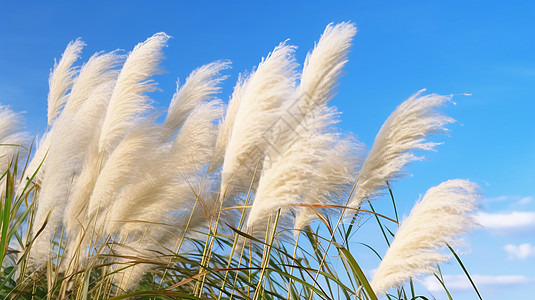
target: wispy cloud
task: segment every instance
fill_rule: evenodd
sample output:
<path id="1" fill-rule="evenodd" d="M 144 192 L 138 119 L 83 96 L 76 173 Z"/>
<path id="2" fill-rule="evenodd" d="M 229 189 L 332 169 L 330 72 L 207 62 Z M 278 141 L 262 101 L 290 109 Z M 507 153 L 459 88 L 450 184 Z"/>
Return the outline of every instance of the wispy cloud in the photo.
<path id="1" fill-rule="evenodd" d="M 516 198 L 516 196 L 509 196 L 501 195 L 503 196 L 489 197 L 485 198 L 484 200 L 488 202 L 499 202 L 509 200 L 513 198 Z"/>
<path id="2" fill-rule="evenodd" d="M 475 218 L 478 223 L 488 230 L 499 232 L 517 232 L 530 231 L 535 229 L 535 212 L 527 212 L 514 211 L 510 212 L 506 212 L 488 213 L 481 212 L 477 214 Z"/>
<path id="3" fill-rule="evenodd" d="M 525 205 L 529 204 L 533 202 L 534 198 L 530 196 L 526 196 L 528 197 L 521 197 L 516 203 L 516 204 L 521 205 Z"/>
<path id="4" fill-rule="evenodd" d="M 491 288 L 508 288 L 516 286 L 535 284 L 535 278 L 519 275 L 497 275 L 499 276 L 481 275 L 476 274 L 471 276 L 476 286 L 481 290 L 485 290 Z M 473 288 L 465 274 L 461 275 L 444 275 L 444 281 L 449 290 L 472 290 Z M 427 276 L 422 280 L 422 284 L 431 292 L 438 292 L 443 291 L 443 287 L 434 276 Z"/>
<path id="5" fill-rule="evenodd" d="M 534 203 L 534 197 L 532 196 L 507 195 L 485 198 L 485 201 L 490 204 L 491 203 L 503 202 L 507 202 L 509 203 L 511 207 L 515 207 L 524 206 Z"/>
<path id="6" fill-rule="evenodd" d="M 500 67 L 500 68 L 503 73 L 517 77 L 535 77 L 535 68 L 529 66 L 521 65 L 505 65 Z"/>
<path id="7" fill-rule="evenodd" d="M 517 246 L 518 245 L 509 244 L 504 247 L 505 250 L 508 254 L 508 259 L 513 259 L 524 260 L 531 256 L 535 256 L 535 246 L 532 245 L 528 243 L 524 243 Z"/>

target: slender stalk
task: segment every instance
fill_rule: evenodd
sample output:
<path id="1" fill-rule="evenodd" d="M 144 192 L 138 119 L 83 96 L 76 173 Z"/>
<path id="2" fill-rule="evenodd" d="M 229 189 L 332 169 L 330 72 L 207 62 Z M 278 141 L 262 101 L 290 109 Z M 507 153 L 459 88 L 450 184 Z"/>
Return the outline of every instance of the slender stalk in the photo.
<path id="1" fill-rule="evenodd" d="M 249 193 L 245 200 L 245 203 L 241 213 L 240 218 L 238 225 L 238 228 L 240 231 L 245 220 L 246 211 L 249 199 L 250 193 Z M 230 268 L 232 262 L 232 258 L 234 254 L 235 249 L 238 243 L 239 235 L 240 234 L 236 233 L 231 252 L 229 256 L 229 260 L 226 268 Z M 229 271 L 227 270 L 225 273 L 224 279 L 221 288 L 220 292 L 218 296 L 218 300 L 221 299 L 224 287 L 226 283 L 226 279 Z M 253 181 L 251 181 L 251 185 L 249 189 L 249 191 L 251 190 Z M 243 248 L 242 250 L 242 255 L 243 253 Z M 241 261 L 241 256 L 240 258 L 240 263 Z"/>
<path id="2" fill-rule="evenodd" d="M 298 244 L 301 233 L 299 231 L 299 233 L 296 239 L 294 248 L 293 255 L 294 261 L 296 256 L 298 245 Z M 290 299 L 291 292 L 292 286 L 292 280 L 290 277 L 288 284 L 288 292 L 287 299 Z M 293 274 L 293 270 L 294 270 L 293 266 L 290 266 L 290 271 L 289 273 L 291 277 Z"/>
<path id="3" fill-rule="evenodd" d="M 253 300 L 257 300 L 260 295 L 260 290 L 264 291 L 263 287 L 261 290 L 264 275 L 265 271 L 269 264 L 270 260 L 270 255 L 275 236 L 275 232 L 278 224 L 278 220 L 280 215 L 280 209 L 279 209 L 276 215 L 274 222 L 273 229 L 270 240 L 269 245 L 266 245 L 267 249 L 264 253 L 263 265 L 262 266 L 260 275 L 255 293 L 253 297 Z M 268 229 L 266 232 L 269 233 Z"/>
<path id="4" fill-rule="evenodd" d="M 330 238 L 323 256 L 318 267 L 318 271 L 314 279 L 313 287 L 315 287 L 318 278 L 320 273 L 319 271 L 324 263 L 329 249 L 332 244 L 334 241 L 334 236 L 344 216 L 346 208 L 344 207 L 336 224 L 331 234 Z M 345 206 L 347 206 L 351 200 L 353 194 L 356 188 L 358 182 L 358 178 L 354 184 L 351 191 Z M 309 299 L 312 300 L 313 294 L 314 294 L 312 291 Z"/>
<path id="5" fill-rule="evenodd" d="M 199 203 L 200 199 L 201 192 L 205 182 L 208 172 L 206 172 L 204 176 L 202 184 L 201 183 L 201 188 L 197 196 L 196 200 L 194 204 L 186 225 L 183 231 L 182 238 L 179 239 L 175 245 L 174 253 L 178 255 L 179 252 L 185 238 L 188 230 L 196 208 L 198 203 Z M 160 287 L 161 287 L 167 274 L 168 270 L 166 267 L 162 276 L 159 286 Z M 172 259 L 171 257 L 168 262 L 171 263 Z"/>

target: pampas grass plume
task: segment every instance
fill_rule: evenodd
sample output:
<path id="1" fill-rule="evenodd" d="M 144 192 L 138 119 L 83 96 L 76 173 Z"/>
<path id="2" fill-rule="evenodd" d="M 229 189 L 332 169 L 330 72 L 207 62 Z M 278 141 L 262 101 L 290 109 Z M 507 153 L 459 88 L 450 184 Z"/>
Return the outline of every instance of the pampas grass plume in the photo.
<path id="1" fill-rule="evenodd" d="M 27 142 L 27 137 L 25 133 L 19 132 L 22 123 L 22 119 L 20 115 L 11 111 L 8 107 L 0 105 L 0 167 L 2 172 L 6 170 L 10 161 L 18 150 L 22 148 L 16 145 L 24 146 Z"/>
<path id="2" fill-rule="evenodd" d="M 77 73 L 78 69 L 72 66 L 76 60 L 78 60 L 81 51 L 85 44 L 81 39 L 77 39 L 77 40 L 70 42 L 66 48 L 59 62 L 55 64 L 54 68 L 49 77 L 48 111 L 47 113 L 48 121 L 48 125 L 51 125 L 53 121 L 58 115 L 67 100 L 66 94 L 73 84 L 74 79 Z"/>
<path id="3" fill-rule="evenodd" d="M 75 115 L 80 110 L 84 103 L 99 85 L 114 81 L 118 75 L 119 70 L 113 70 L 125 57 L 115 52 L 110 53 L 95 53 L 81 68 L 78 76 L 75 78 L 69 98 L 65 105 L 64 110 L 70 115 Z"/>
<path id="4" fill-rule="evenodd" d="M 413 161 L 423 159 L 414 155 L 415 150 L 433 150 L 438 143 L 425 141 L 428 136 L 446 131 L 444 125 L 454 122 L 454 120 L 436 111 L 436 108 L 442 106 L 451 97 L 434 94 L 419 96 L 425 90 L 421 90 L 400 105 L 396 109 L 388 118 L 381 128 L 375 139 L 374 143 L 364 162 L 359 174 L 357 188 L 349 204 L 350 207 L 360 208 L 362 201 L 375 195 L 383 189 L 387 182 L 401 175 L 405 165 Z"/>
<path id="5" fill-rule="evenodd" d="M 230 68 L 230 61 L 217 61 L 198 68 L 191 73 L 186 80 L 185 84 L 179 89 L 177 84 L 177 91 L 174 95 L 169 106 L 168 112 L 165 120 L 163 126 L 171 132 L 175 132 L 184 122 L 189 114 L 200 101 L 207 99 L 220 90 L 219 84 L 227 77 L 222 76 L 218 76 L 221 71 Z"/>
<path id="6" fill-rule="evenodd" d="M 365 152 L 364 145 L 351 136 L 337 141 L 330 149 L 326 150 L 322 159 L 315 167 L 319 176 L 316 177 L 315 182 L 310 188 L 303 198 L 303 204 L 314 205 L 331 204 L 344 206 L 348 196 L 344 193 L 349 191 L 356 177 L 357 168 L 362 162 L 362 157 Z M 311 207 L 301 207 L 296 215 L 294 227 L 296 235 L 317 216 L 317 211 L 333 212 L 329 209 L 321 209 L 321 207 L 309 208 Z"/>
<path id="7" fill-rule="evenodd" d="M 46 217 L 50 213 L 47 226 L 36 240 L 36 249 L 48 249 L 48 242 L 50 237 L 54 232 L 57 226 L 61 224 L 64 219 L 65 208 L 69 205 L 70 194 L 72 189 L 71 185 L 75 185 L 79 176 L 85 158 L 97 129 L 98 117 L 92 110 L 97 110 L 103 106 L 89 100 L 90 106 L 84 105 L 90 96 L 97 97 L 108 82 L 114 82 L 117 73 L 111 69 L 117 62 L 119 58 L 113 53 L 98 56 L 94 56 L 84 66 L 76 79 L 68 100 L 47 136 L 50 144 L 46 159 L 46 167 L 50 175 L 43 178 L 41 189 L 38 200 L 38 208 L 36 214 L 36 224 L 42 224 Z M 47 257 L 38 253 L 38 259 Z"/>
<path id="8" fill-rule="evenodd" d="M 142 43 L 136 45 L 126 60 L 117 79 L 117 83 L 111 97 L 102 128 L 99 144 L 99 151 L 102 153 L 110 153 L 114 147 L 116 147 L 122 138 L 126 135 L 128 130 L 134 127 L 139 121 L 135 117 L 147 112 L 151 106 L 148 104 L 149 98 L 143 94 L 151 91 L 155 88 L 147 79 L 158 71 L 157 65 L 162 58 L 162 48 L 170 37 L 164 33 L 157 33 Z"/>
<path id="9" fill-rule="evenodd" d="M 259 65 L 257 69 L 248 79 L 235 117 L 231 135 L 227 145 L 222 171 L 222 188 L 226 189 L 229 184 L 248 186 L 254 170 L 251 166 L 256 166 L 262 155 L 261 151 L 267 147 L 268 143 L 266 136 L 270 128 L 274 125 L 281 113 L 281 109 L 284 100 L 292 99 L 293 92 L 295 87 L 295 65 L 293 57 L 294 47 L 282 43 L 273 50 Z"/>
<path id="10" fill-rule="evenodd" d="M 94 89 L 88 99 L 81 106 L 77 114 L 76 120 L 79 128 L 83 129 L 83 137 L 86 141 L 86 154 L 83 161 L 80 166 L 81 171 L 76 182 L 74 182 L 65 211 L 64 222 L 67 228 L 67 232 L 72 236 L 76 234 L 76 230 L 87 224 L 87 208 L 92 191 L 98 176 L 101 170 L 101 158 L 98 154 L 98 143 L 103 121 L 107 106 L 115 85 L 115 77 L 114 79 L 100 85 Z"/>
<path id="11" fill-rule="evenodd" d="M 72 86 L 79 68 L 73 67 L 74 62 L 79 59 L 80 54 L 85 44 L 81 39 L 77 39 L 68 44 L 59 62 L 55 63 L 54 67 L 49 76 L 49 85 L 47 118 L 48 126 L 51 126 L 65 104 L 69 98 L 68 91 Z M 45 167 L 44 159 L 52 143 L 50 132 L 46 132 L 39 141 L 38 146 L 32 159 L 23 175 L 23 179 L 29 178 L 35 174 L 35 182 L 40 183 L 44 175 Z M 41 164 L 43 164 L 36 175 L 35 173 Z M 17 195 L 21 192 L 17 190 Z"/>
<path id="12" fill-rule="evenodd" d="M 22 119 L 20 115 L 12 111 L 7 107 L 0 104 L 0 169 L 3 175 L 10 165 L 11 163 L 16 161 L 18 151 L 20 153 L 24 152 L 25 146 L 27 146 L 28 140 L 27 134 L 19 131 L 22 124 Z M 6 180 L 5 176 L 0 175 L 0 199 L 3 199 L 6 191 Z M 22 180 L 22 184 L 16 186 L 17 192 L 22 189 L 26 182 Z"/>
<path id="13" fill-rule="evenodd" d="M 451 244 L 457 241 L 457 236 L 466 232 L 475 225 L 474 220 L 471 215 L 476 207 L 476 202 L 479 197 L 477 185 L 466 180 L 455 179 L 444 182 L 437 186 L 429 189 L 421 201 L 415 205 L 407 219 L 402 222 L 391 245 L 378 268 L 371 282 L 374 291 L 379 294 L 384 294 L 388 289 L 400 286 L 409 279 L 422 274 L 434 272 L 437 264 L 447 261 L 449 255 L 438 252 L 441 248 L 445 247 L 446 243 Z"/>
<path id="14" fill-rule="evenodd" d="M 171 160 L 168 164 L 179 170 L 182 174 L 186 174 L 196 171 L 200 171 L 205 165 L 209 163 L 212 158 L 217 135 L 217 125 L 213 124 L 213 121 L 221 117 L 223 110 L 220 100 L 214 100 L 208 102 L 200 103 L 194 108 L 184 123 L 170 149 L 169 156 Z"/>
<path id="15" fill-rule="evenodd" d="M 104 165 L 95 184 L 89 203 L 87 213 L 90 219 L 94 218 L 98 218 L 97 227 L 103 226 L 106 219 L 106 215 L 109 209 L 113 204 L 121 188 L 125 185 L 133 182 L 137 175 L 148 169 L 144 168 L 149 160 L 142 159 L 152 152 L 153 147 L 158 141 L 158 129 L 147 122 L 137 127 L 122 140 L 107 160 Z"/>
<path id="16" fill-rule="evenodd" d="M 299 111 L 295 111 L 296 117 L 300 119 L 304 117 L 310 110 L 325 104 L 332 98 L 334 89 L 340 76 L 343 68 L 347 62 L 347 56 L 353 38 L 357 31 L 355 25 L 345 22 L 334 25 L 329 23 L 319 41 L 314 48 L 312 52 L 308 53 L 304 65 L 300 84 L 298 88 L 299 100 L 298 105 Z"/>
<path id="17" fill-rule="evenodd" d="M 225 116 L 219 124 L 218 129 L 218 134 L 215 146 L 214 152 L 213 159 L 210 165 L 210 171 L 216 170 L 218 168 L 222 165 L 226 152 L 226 148 L 231 137 L 234 124 L 238 111 L 243 94 L 247 82 L 240 73 L 240 76 L 234 88 L 234 90 L 228 104 Z"/>
<path id="18" fill-rule="evenodd" d="M 351 168 L 354 167 L 355 157 L 348 147 L 352 143 L 348 140 L 341 140 L 337 134 L 328 129 L 335 121 L 336 112 L 333 108 L 321 107 L 309 113 L 302 124 L 293 132 L 295 136 L 293 142 L 288 144 L 281 155 L 277 157 L 269 157 L 272 161 L 266 162 L 259 181 L 258 187 L 252 207 L 248 217 L 247 228 L 257 231 L 265 230 L 267 221 L 280 209 L 282 223 L 291 210 L 302 212 L 300 204 L 337 204 L 335 195 L 343 186 L 351 181 Z M 313 219 L 311 214 L 299 215 L 299 227 Z"/>

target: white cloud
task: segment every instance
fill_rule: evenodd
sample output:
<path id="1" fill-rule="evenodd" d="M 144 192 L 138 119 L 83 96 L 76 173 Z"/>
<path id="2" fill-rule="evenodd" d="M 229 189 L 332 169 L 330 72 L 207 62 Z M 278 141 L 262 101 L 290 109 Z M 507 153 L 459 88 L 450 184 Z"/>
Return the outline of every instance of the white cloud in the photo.
<path id="1" fill-rule="evenodd" d="M 530 196 L 526 196 L 528 197 L 523 197 L 518 200 L 517 203 L 519 205 L 525 205 L 529 204 L 533 202 L 534 198 Z"/>
<path id="2" fill-rule="evenodd" d="M 522 244 L 517 246 L 512 244 L 507 244 L 504 248 L 507 252 L 509 255 L 508 259 L 515 259 L 524 260 L 531 256 L 535 256 L 535 247 L 528 243 L 527 243 Z"/>
<path id="3" fill-rule="evenodd" d="M 499 196 L 495 197 L 485 198 L 485 202 L 489 203 L 508 202 L 510 207 L 524 207 L 528 205 L 533 203 L 535 199 L 533 196 L 526 196 L 510 195 L 504 196 Z"/>
<path id="4" fill-rule="evenodd" d="M 490 197 L 483 199 L 486 200 L 488 202 L 499 202 L 509 200 L 512 198 L 516 198 L 516 196 L 499 196 L 495 197 Z"/>
<path id="5" fill-rule="evenodd" d="M 480 212 L 475 217 L 477 222 L 487 229 L 496 230 L 516 230 L 535 229 L 535 212 L 523 212 L 513 211 L 511 212 L 489 213 Z"/>
<path id="6" fill-rule="evenodd" d="M 535 283 L 535 278 L 518 275 L 503 275 L 499 276 L 479 275 L 475 274 L 470 276 L 479 290 L 485 290 L 491 288 L 509 288 L 515 286 L 530 285 Z M 472 290 L 473 288 L 465 274 L 461 275 L 447 275 L 443 276 L 446 287 L 450 290 Z M 422 284 L 431 292 L 437 292 L 445 290 L 434 276 L 427 276 L 422 280 Z"/>

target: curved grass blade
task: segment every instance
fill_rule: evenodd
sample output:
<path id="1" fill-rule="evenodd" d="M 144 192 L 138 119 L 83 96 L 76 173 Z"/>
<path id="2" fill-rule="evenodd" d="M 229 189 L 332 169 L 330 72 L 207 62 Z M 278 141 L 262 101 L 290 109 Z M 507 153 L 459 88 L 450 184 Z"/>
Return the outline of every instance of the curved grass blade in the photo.
<path id="1" fill-rule="evenodd" d="M 370 285 L 366 277 L 357 262 L 348 250 L 340 246 L 338 245 L 340 244 L 332 243 L 336 245 L 338 249 L 345 258 L 349 264 L 355 276 L 361 283 L 369 298 L 373 300 L 378 300 L 377 296 L 376 295 Z"/>
<path id="2" fill-rule="evenodd" d="M 476 286 L 468 272 L 464 265 L 459 257 L 453 249 L 448 243 L 447 246 L 454 256 L 460 265 L 470 282 L 475 291 L 478 296 L 480 300 L 482 300 L 482 298 Z"/>

